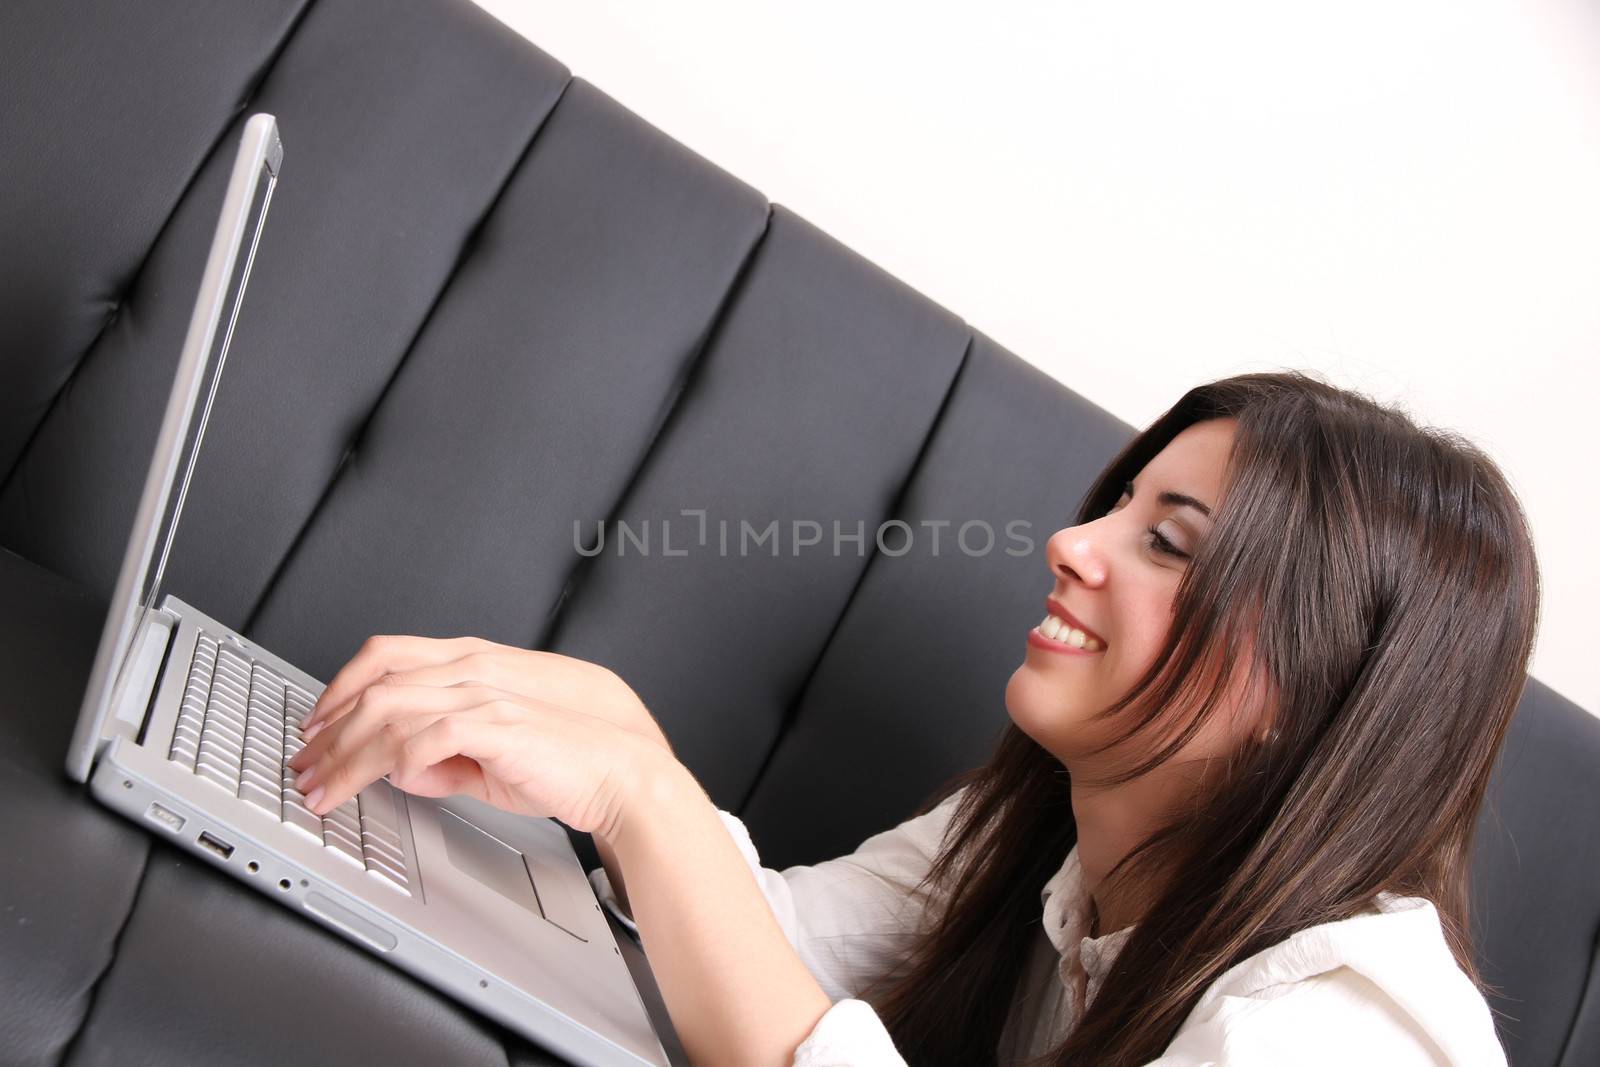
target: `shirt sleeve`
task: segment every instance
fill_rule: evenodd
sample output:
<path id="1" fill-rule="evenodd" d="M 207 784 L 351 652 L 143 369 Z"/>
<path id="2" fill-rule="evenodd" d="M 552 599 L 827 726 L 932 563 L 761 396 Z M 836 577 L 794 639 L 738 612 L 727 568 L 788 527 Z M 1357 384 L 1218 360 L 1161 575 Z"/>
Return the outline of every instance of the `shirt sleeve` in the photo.
<path id="1" fill-rule="evenodd" d="M 893 1045 L 891 1037 L 870 1004 L 857 999 L 845 999 L 837 1002 L 824 1014 L 805 1041 L 797 1048 L 791 1067 L 907 1067 L 906 1062 Z"/>
<path id="2" fill-rule="evenodd" d="M 782 930 L 807 967 L 833 1002 L 855 997 L 905 959 L 933 904 L 932 890 L 913 891 L 930 868 L 961 793 L 956 792 L 931 811 L 867 838 L 853 853 L 811 865 L 795 865 L 780 872 L 763 866 L 745 825 L 737 816 L 719 809 L 718 814 L 745 859 Z M 638 930 L 632 918 L 618 903 L 603 866 L 588 874 L 598 899 L 637 940 Z"/>
<path id="3" fill-rule="evenodd" d="M 1322 1067 L 1342 1067 L 1354 1063 L 1381 1063 L 1388 1067 L 1433 1067 L 1446 1062 L 1483 1067 L 1503 1067 L 1505 1060 L 1498 1043 L 1480 1050 L 1482 1056 L 1463 1061 L 1446 1055 L 1424 1030 L 1377 985 L 1346 966 L 1310 978 L 1269 988 L 1249 996 L 1222 996 L 1201 1007 L 1182 1027 L 1161 1057 L 1147 1067 L 1273 1067 L 1287 1062 Z"/>

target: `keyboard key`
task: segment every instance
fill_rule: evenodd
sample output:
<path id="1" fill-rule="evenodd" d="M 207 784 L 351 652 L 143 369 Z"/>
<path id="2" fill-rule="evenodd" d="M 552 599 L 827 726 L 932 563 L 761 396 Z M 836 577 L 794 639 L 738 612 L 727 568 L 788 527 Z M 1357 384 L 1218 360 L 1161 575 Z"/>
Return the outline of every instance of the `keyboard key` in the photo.
<path id="1" fill-rule="evenodd" d="M 233 796 L 280 819 L 284 824 L 398 892 L 411 895 L 400 830 L 399 801 L 391 784 L 380 779 L 321 818 L 304 806 L 304 795 L 292 785 L 297 775 L 286 763 L 305 746 L 300 727 L 316 702 L 317 694 L 290 682 L 272 668 L 251 659 L 234 644 L 203 633 L 198 638 L 171 743 L 169 757 Z"/>
<path id="2" fill-rule="evenodd" d="M 247 668 L 234 663 L 224 657 L 219 659 L 218 665 L 213 677 L 211 689 L 211 700 L 214 702 L 220 699 L 243 717 L 248 698 L 250 673 Z"/>
<path id="3" fill-rule="evenodd" d="M 199 746 L 197 754 L 197 771 L 201 767 L 208 767 L 231 778 L 238 777 L 238 760 L 208 739 Z"/>
<path id="4" fill-rule="evenodd" d="M 275 801 L 281 803 L 281 795 L 282 785 L 275 774 L 265 773 L 248 759 L 241 770 L 241 784 L 250 783 L 263 790 L 271 793 L 274 797 Z"/>
<path id="5" fill-rule="evenodd" d="M 401 851 L 401 839 L 398 831 L 371 820 L 363 815 L 361 825 L 363 837 L 372 839 L 380 842 L 394 850 L 398 855 Z"/>
<path id="6" fill-rule="evenodd" d="M 308 693 L 291 685 L 286 685 L 285 696 L 285 716 L 286 722 L 292 722 L 297 730 L 301 722 L 310 714 L 316 700 Z"/>
<path id="7" fill-rule="evenodd" d="M 374 876 L 380 883 L 388 885 L 410 896 L 409 887 L 409 880 L 401 870 L 390 866 L 380 861 L 375 861 L 369 856 L 366 861 L 366 869 L 369 874 Z"/>
<path id="8" fill-rule="evenodd" d="M 374 856 L 384 861 L 390 866 L 397 870 L 405 870 L 405 864 L 402 849 L 397 845 L 392 845 L 378 838 L 368 835 L 363 835 L 362 840 L 363 851 L 365 855 Z"/>
<path id="9" fill-rule="evenodd" d="M 382 871 L 389 875 L 403 880 L 407 878 L 407 869 L 405 864 L 401 861 L 396 860 L 386 853 L 378 849 L 367 846 L 363 847 L 363 857 L 368 868 Z"/>
<path id="10" fill-rule="evenodd" d="M 252 781 L 247 780 L 240 783 L 238 796 L 247 802 L 270 813 L 276 818 L 281 818 L 282 801 L 277 793 L 266 789 Z"/>
<path id="11" fill-rule="evenodd" d="M 237 784 L 227 772 L 219 770 L 212 765 L 204 763 L 197 763 L 196 774 L 204 780 L 210 781 L 226 791 L 229 795 L 237 796 Z"/>
<path id="12" fill-rule="evenodd" d="M 200 751 L 203 755 L 209 749 L 214 750 L 219 756 L 235 767 L 240 763 L 243 753 L 242 741 L 237 740 L 222 731 L 210 730 L 202 733 Z"/>
<path id="13" fill-rule="evenodd" d="M 245 737 L 246 742 L 254 742 L 273 752 L 275 756 L 280 756 L 282 749 L 282 735 L 273 719 L 273 713 L 269 705 L 265 707 L 253 694 L 249 708 L 249 718 L 246 726 Z"/>
<path id="14" fill-rule="evenodd" d="M 341 845 L 358 856 L 360 853 L 360 838 L 358 833 L 353 833 L 336 822 L 324 818 L 323 823 L 323 834 L 324 842 L 330 846 Z"/>
<path id="15" fill-rule="evenodd" d="M 327 813 L 325 819 L 348 831 L 354 839 L 359 840 L 361 829 L 357 816 L 343 804 Z"/>
<path id="16" fill-rule="evenodd" d="M 242 747 L 245 735 L 243 729 L 224 717 L 216 716 L 207 719 L 200 732 L 202 740 L 211 740 L 218 743 L 226 741 L 230 747 Z"/>
<path id="17" fill-rule="evenodd" d="M 283 765 L 281 754 L 270 751 L 258 742 L 246 742 L 243 752 L 243 766 L 251 767 L 264 777 L 274 781 L 274 785 L 281 777 L 281 769 Z"/>
<path id="18" fill-rule="evenodd" d="M 294 829 L 298 830 L 314 840 L 320 845 L 324 843 L 321 819 L 306 809 L 286 799 L 282 805 L 281 812 L 284 823 Z"/>
<path id="19" fill-rule="evenodd" d="M 204 770 L 208 770 L 230 785 L 231 789 L 236 790 L 242 776 L 240 767 L 236 759 L 229 759 L 224 756 L 219 756 L 215 749 L 208 750 L 203 744 L 198 751 L 195 770 L 199 773 Z"/>
<path id="20" fill-rule="evenodd" d="M 367 874 L 373 878 L 376 883 L 387 887 L 408 897 L 412 895 L 407 887 L 403 876 L 392 874 L 368 867 Z"/>
<path id="21" fill-rule="evenodd" d="M 205 697 L 203 693 L 192 701 L 186 698 L 185 702 L 181 705 L 177 723 L 198 731 L 203 727 L 205 706 Z"/>
<path id="22" fill-rule="evenodd" d="M 324 842 L 334 854 L 342 856 L 360 867 L 364 868 L 365 864 L 359 842 L 350 839 L 341 829 L 324 823 Z"/>
<path id="23" fill-rule="evenodd" d="M 230 702 L 237 702 L 241 712 L 248 696 L 249 684 L 249 667 L 240 663 L 237 656 L 224 651 L 220 654 L 211 681 L 210 701 L 215 701 L 219 696 Z"/>

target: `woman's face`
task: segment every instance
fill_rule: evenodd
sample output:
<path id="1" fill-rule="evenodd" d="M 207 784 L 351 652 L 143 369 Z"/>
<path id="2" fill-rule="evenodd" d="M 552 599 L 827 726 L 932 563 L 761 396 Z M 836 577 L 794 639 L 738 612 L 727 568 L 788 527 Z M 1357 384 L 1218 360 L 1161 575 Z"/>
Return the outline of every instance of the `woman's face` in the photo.
<path id="1" fill-rule="evenodd" d="M 1171 626 L 1174 595 L 1192 556 L 1212 526 L 1206 511 L 1215 511 L 1237 422 L 1232 419 L 1213 419 L 1183 429 L 1135 478 L 1132 497 L 1126 491 L 1105 515 L 1085 524 L 1059 530 L 1047 541 L 1045 555 L 1054 583 L 1048 594 L 1050 612 L 1068 615 L 1100 641 L 1088 640 L 1080 650 L 1078 636 L 1065 629 L 1063 619 L 1046 617 L 1047 603 L 1040 603 L 1040 623 L 1028 633 L 1025 657 L 1006 687 L 1006 707 L 1016 725 L 1064 763 L 1098 746 L 1119 732 L 1116 723 L 1089 719 L 1127 693 L 1156 658 Z M 1196 739 L 1201 750 L 1223 743 L 1214 730 Z M 1198 506 L 1159 497 L 1167 492 L 1194 499 Z M 1152 528 L 1183 556 L 1171 554 L 1153 533 Z"/>

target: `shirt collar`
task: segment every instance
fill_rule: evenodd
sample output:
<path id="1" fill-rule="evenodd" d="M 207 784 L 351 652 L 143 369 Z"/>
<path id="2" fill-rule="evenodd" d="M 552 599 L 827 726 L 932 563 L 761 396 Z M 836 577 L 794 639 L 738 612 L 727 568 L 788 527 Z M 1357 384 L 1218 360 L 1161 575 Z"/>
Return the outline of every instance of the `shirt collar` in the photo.
<path id="1" fill-rule="evenodd" d="M 1133 931 L 1133 925 L 1095 938 L 1088 937 L 1091 917 L 1090 903 L 1076 843 L 1062 865 L 1041 891 L 1045 933 L 1061 958 L 1059 972 L 1064 985 L 1072 986 L 1076 968 L 1081 967 L 1087 979 L 1086 1001 L 1092 998 L 1104 974 L 1109 970 L 1121 948 Z"/>

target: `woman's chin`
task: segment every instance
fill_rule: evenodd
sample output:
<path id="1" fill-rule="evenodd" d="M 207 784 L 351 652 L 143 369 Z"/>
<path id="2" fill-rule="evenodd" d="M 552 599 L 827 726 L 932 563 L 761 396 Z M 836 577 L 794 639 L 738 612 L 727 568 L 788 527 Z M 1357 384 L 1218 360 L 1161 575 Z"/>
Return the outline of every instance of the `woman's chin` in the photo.
<path id="1" fill-rule="evenodd" d="M 1011 676 L 1005 689 L 1005 704 L 1012 722 L 1026 734 L 1048 748 L 1054 747 L 1050 742 L 1071 731 L 1075 713 L 1075 702 L 1062 695 L 1059 678 L 1045 678 L 1027 663 L 1023 663 Z"/>

